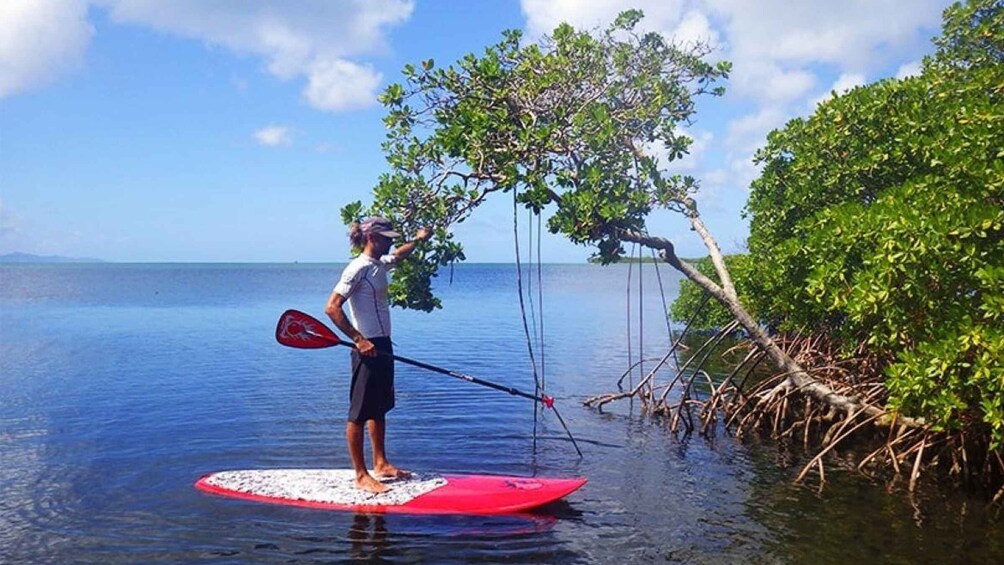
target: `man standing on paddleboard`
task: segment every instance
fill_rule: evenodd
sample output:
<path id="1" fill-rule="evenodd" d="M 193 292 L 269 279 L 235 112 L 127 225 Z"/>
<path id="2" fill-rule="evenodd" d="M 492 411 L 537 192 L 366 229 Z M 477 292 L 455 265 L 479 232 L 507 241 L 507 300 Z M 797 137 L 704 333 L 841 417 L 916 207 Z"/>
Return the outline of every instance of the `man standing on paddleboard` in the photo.
<path id="1" fill-rule="evenodd" d="M 325 311 L 335 325 L 355 343 L 356 347 L 351 356 L 352 375 L 350 389 L 350 406 L 346 431 L 347 444 L 355 474 L 355 487 L 375 494 L 389 489 L 367 471 L 363 445 L 363 426 L 368 428 L 374 460 L 374 471 L 380 477 L 403 477 L 409 474 L 389 463 L 385 451 L 386 413 L 394 407 L 394 359 L 378 353 L 392 354 L 391 325 L 387 291 L 389 270 L 411 253 L 419 241 L 428 240 L 432 231 L 424 227 L 417 232 L 416 239 L 402 244 L 390 253 L 393 239 L 401 236 L 386 218 L 375 216 L 351 225 L 349 237 L 353 248 L 361 248 L 362 252 L 345 269 L 330 296 Z M 342 306 L 348 301 L 352 322 L 346 316 Z"/>

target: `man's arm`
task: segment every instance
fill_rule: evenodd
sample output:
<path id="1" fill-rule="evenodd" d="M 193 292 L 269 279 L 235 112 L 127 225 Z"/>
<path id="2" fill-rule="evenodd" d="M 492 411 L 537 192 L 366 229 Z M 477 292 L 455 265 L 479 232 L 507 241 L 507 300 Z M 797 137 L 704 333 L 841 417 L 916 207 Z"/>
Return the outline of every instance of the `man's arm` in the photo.
<path id="1" fill-rule="evenodd" d="M 418 231 L 414 240 L 405 243 L 397 247 L 393 253 L 396 262 L 401 261 L 413 252 L 419 241 L 425 241 L 432 235 L 432 231 L 428 228 L 421 228 Z"/>
<path id="2" fill-rule="evenodd" d="M 352 339 L 360 353 L 365 356 L 376 356 L 377 352 L 373 343 L 364 337 L 351 323 L 345 314 L 343 307 L 345 297 L 340 294 L 336 291 L 333 291 L 325 308 L 325 312 L 339 330 Z"/>

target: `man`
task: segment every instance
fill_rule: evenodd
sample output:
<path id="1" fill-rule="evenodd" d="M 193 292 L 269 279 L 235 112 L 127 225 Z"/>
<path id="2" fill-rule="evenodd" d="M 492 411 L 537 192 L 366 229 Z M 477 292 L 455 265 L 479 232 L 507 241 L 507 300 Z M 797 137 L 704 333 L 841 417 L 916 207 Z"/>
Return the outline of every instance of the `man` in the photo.
<path id="1" fill-rule="evenodd" d="M 402 244 L 389 254 L 394 239 L 400 236 L 385 217 L 371 217 L 361 223 L 351 225 L 350 241 L 354 248 L 361 248 L 362 252 L 346 267 L 331 294 L 325 310 L 335 325 L 356 343 L 356 351 L 352 351 L 352 376 L 350 392 L 350 407 L 346 429 L 346 438 L 355 476 L 355 487 L 368 492 L 379 493 L 389 489 L 376 478 L 401 478 L 410 474 L 389 463 L 385 453 L 386 413 L 394 407 L 394 361 L 389 355 L 393 353 L 390 316 L 387 296 L 388 270 L 410 254 L 418 243 L 429 238 L 432 232 L 427 228 L 419 229 L 415 240 Z M 366 468 L 363 445 L 363 424 L 368 428 L 373 455 L 375 478 Z M 352 322 L 346 316 L 342 306 L 348 300 Z"/>

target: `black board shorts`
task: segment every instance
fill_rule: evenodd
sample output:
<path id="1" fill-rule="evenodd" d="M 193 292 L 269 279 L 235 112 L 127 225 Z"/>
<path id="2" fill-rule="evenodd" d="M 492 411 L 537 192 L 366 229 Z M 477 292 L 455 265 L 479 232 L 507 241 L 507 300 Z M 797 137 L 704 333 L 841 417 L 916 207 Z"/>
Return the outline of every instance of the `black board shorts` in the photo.
<path id="1" fill-rule="evenodd" d="M 358 351 L 353 350 L 351 354 L 352 377 L 350 389 L 350 406 L 348 416 L 348 421 L 360 423 L 369 420 L 383 420 L 385 416 L 394 406 L 394 360 L 385 354 L 374 357 L 361 356 Z M 389 337 L 375 337 L 369 339 L 380 352 L 392 354 L 394 349 Z"/>

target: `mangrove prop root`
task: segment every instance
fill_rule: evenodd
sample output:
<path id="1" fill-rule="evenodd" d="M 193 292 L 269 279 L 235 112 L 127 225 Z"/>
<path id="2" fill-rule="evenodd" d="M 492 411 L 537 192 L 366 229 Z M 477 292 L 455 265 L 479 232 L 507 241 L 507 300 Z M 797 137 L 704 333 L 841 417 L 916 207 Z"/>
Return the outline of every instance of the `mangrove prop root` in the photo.
<path id="1" fill-rule="evenodd" d="M 1004 451 L 990 449 L 989 439 L 979 433 L 933 431 L 919 421 L 873 407 L 886 405 L 888 394 L 879 371 L 869 367 L 867 361 L 841 359 L 829 344 L 818 336 L 789 336 L 778 338 L 778 345 L 802 366 L 801 374 L 809 374 L 839 399 L 835 405 L 793 383 L 788 371 L 753 377 L 755 369 L 768 355 L 750 342 L 730 347 L 729 354 L 748 346 L 746 356 L 726 375 L 711 375 L 702 368 L 726 333 L 736 328 L 731 323 L 726 331 L 718 332 L 697 348 L 669 382 L 641 389 L 641 384 L 651 385 L 652 372 L 635 389 L 591 397 L 585 404 L 595 406 L 634 396 L 642 398 L 649 416 L 665 418 L 670 432 L 688 434 L 697 429 L 710 441 L 719 429 L 740 438 L 757 432 L 788 445 L 797 440 L 809 455 L 794 481 L 803 482 L 811 472 L 818 477 L 820 490 L 827 483 L 826 466 L 836 464 L 875 478 L 885 477 L 891 489 L 900 480 L 908 493 L 914 493 L 925 476 L 942 476 L 981 488 L 992 505 L 1004 505 Z M 851 406 L 839 401 L 848 397 L 860 400 Z"/>

